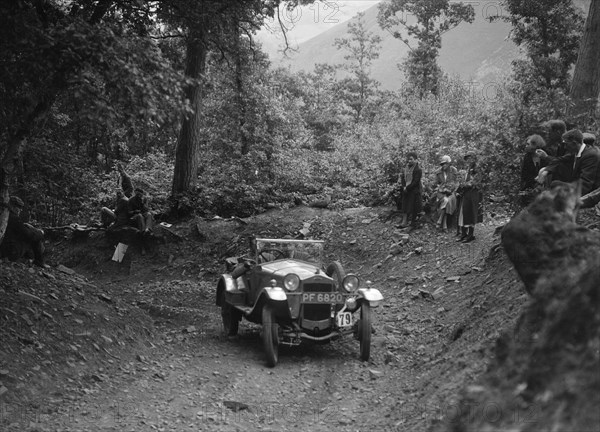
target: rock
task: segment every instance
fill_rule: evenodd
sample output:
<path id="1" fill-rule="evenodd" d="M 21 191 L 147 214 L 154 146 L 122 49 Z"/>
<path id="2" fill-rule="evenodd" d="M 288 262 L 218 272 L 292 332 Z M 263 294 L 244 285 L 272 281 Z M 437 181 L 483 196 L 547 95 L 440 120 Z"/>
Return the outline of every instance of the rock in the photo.
<path id="1" fill-rule="evenodd" d="M 424 298 L 428 300 L 435 300 L 434 296 L 428 291 L 427 291 L 423 289 L 419 289 L 419 295 Z"/>
<path id="2" fill-rule="evenodd" d="M 72 275 L 76 273 L 75 271 L 61 264 L 57 266 L 57 270 L 63 273 L 70 275 Z"/>
<path id="3" fill-rule="evenodd" d="M 5 386 L 0 386 L 0 396 L 4 395 L 4 394 L 9 391 L 8 390 Z"/>
<path id="4" fill-rule="evenodd" d="M 391 245 L 389 252 L 392 255 L 398 255 L 402 252 L 402 248 L 400 243 L 395 243 Z"/>
<path id="5" fill-rule="evenodd" d="M 249 406 L 246 404 L 241 402 L 233 401 L 223 401 L 223 405 L 227 408 L 235 412 L 237 412 L 243 410 L 248 410 Z"/>
<path id="6" fill-rule="evenodd" d="M 98 382 L 102 382 L 103 380 L 103 379 L 100 375 L 96 374 L 92 374 L 91 377 L 94 381 Z"/>
<path id="7" fill-rule="evenodd" d="M 163 374 L 159 372 L 155 372 L 152 376 L 153 378 L 164 381 L 167 378 Z"/>
<path id="8" fill-rule="evenodd" d="M 446 281 L 451 282 L 459 282 L 461 278 L 460 276 L 451 276 L 446 278 Z"/>
<path id="9" fill-rule="evenodd" d="M 101 335 L 102 339 L 106 342 L 110 344 L 114 343 L 112 342 L 114 341 L 110 338 L 104 335 Z"/>
<path id="10" fill-rule="evenodd" d="M 20 291 L 17 291 L 20 296 L 29 300 L 32 300 L 37 301 L 43 304 L 48 305 L 48 303 L 44 300 L 37 296 L 24 291 L 18 290 Z"/>
<path id="11" fill-rule="evenodd" d="M 47 278 L 49 279 L 56 280 L 56 277 L 50 273 L 46 272 L 47 271 L 42 271 L 42 275 Z"/>
<path id="12" fill-rule="evenodd" d="M 187 327 L 182 331 L 185 333 L 192 333 L 197 331 L 195 330 L 197 330 L 195 326 L 192 325 Z"/>
<path id="13" fill-rule="evenodd" d="M 418 247 L 414 249 L 415 254 L 420 255 L 423 251 L 423 247 Z"/>
<path id="14" fill-rule="evenodd" d="M 97 295 L 99 299 L 108 303 L 112 303 L 112 299 L 108 296 L 102 293 Z"/>

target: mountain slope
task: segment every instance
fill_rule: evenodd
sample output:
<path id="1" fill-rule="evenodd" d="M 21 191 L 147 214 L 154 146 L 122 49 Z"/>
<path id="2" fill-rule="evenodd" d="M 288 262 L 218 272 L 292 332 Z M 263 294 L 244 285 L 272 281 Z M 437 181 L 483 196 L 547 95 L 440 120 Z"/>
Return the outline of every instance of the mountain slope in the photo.
<path id="1" fill-rule="evenodd" d="M 443 37 L 442 47 L 439 58 L 439 64 L 445 72 L 452 76 L 459 76 L 461 80 L 472 83 L 473 89 L 482 91 L 497 83 L 510 72 L 511 61 L 519 56 L 519 48 L 508 38 L 511 27 L 508 23 L 498 20 L 490 22 L 489 17 L 507 13 L 495 2 L 474 2 L 475 18 L 473 24 L 463 23 L 446 33 Z M 336 49 L 334 43 L 336 38 L 347 37 L 348 23 L 357 21 L 355 17 L 350 20 L 337 25 L 300 44 L 297 51 L 285 57 L 280 54 L 271 57 L 274 65 L 288 68 L 292 71 L 313 71 L 315 63 L 344 64 L 344 52 Z M 404 79 L 403 74 L 397 67 L 406 59 L 409 48 L 402 42 L 380 28 L 377 22 L 378 4 L 374 5 L 365 11 L 364 20 L 366 29 L 382 38 L 380 57 L 372 63 L 372 76 L 379 81 L 384 89 L 394 90 L 401 87 Z M 575 4 L 587 12 L 589 0 L 576 0 Z"/>

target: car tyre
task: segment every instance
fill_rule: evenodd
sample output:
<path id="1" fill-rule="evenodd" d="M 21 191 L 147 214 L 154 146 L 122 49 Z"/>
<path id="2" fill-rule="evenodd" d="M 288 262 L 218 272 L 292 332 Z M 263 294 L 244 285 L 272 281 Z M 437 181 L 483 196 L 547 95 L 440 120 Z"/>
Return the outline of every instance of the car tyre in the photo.
<path id="1" fill-rule="evenodd" d="M 363 302 L 361 308 L 359 326 L 358 330 L 359 334 L 360 348 L 360 358 L 364 361 L 368 361 L 370 356 L 371 337 L 372 331 L 371 313 L 370 304 L 367 302 Z"/>
<path id="2" fill-rule="evenodd" d="M 279 335 L 278 334 L 279 326 L 276 321 L 273 309 L 268 305 L 263 308 L 262 315 L 262 333 L 264 348 L 266 356 L 267 364 L 270 367 L 274 367 L 278 362 Z"/>
<path id="3" fill-rule="evenodd" d="M 330 263 L 326 269 L 326 274 L 334 279 L 335 284 L 338 291 L 343 291 L 342 283 L 344 278 L 346 277 L 346 273 L 342 265 L 339 261 L 335 261 Z"/>

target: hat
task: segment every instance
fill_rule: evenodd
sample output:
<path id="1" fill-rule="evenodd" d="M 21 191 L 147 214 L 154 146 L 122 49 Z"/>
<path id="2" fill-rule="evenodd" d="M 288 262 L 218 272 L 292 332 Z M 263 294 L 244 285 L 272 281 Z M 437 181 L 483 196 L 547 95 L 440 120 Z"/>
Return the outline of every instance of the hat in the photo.
<path id="1" fill-rule="evenodd" d="M 585 144 L 592 145 L 594 144 L 596 140 L 596 136 L 593 134 L 588 132 L 584 132 L 586 133 L 583 133 L 583 141 Z"/>
<path id="2" fill-rule="evenodd" d="M 11 196 L 9 199 L 9 204 L 10 206 L 21 207 L 21 208 L 24 207 L 24 203 L 23 202 L 20 198 L 15 196 Z"/>
<path id="3" fill-rule="evenodd" d="M 446 163 L 451 163 L 452 161 L 449 155 L 443 155 L 440 161 L 440 165 L 442 165 Z"/>

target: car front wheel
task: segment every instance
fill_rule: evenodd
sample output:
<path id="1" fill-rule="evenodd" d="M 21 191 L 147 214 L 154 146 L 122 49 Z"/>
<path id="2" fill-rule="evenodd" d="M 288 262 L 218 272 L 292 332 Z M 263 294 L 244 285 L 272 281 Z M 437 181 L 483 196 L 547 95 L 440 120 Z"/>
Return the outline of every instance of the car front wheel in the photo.
<path id="1" fill-rule="evenodd" d="M 266 355 L 267 365 L 270 367 L 274 367 L 278 362 L 278 356 L 279 338 L 278 334 L 279 326 L 276 321 L 273 309 L 269 306 L 264 306 L 262 313 L 262 333 L 264 348 Z"/>
<path id="2" fill-rule="evenodd" d="M 366 361 L 369 359 L 370 355 L 371 336 L 372 332 L 371 313 L 370 305 L 367 301 L 362 303 L 360 315 L 361 314 L 358 331 L 359 332 L 360 348 L 360 356 L 361 360 Z"/>

